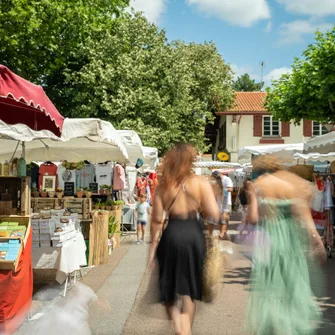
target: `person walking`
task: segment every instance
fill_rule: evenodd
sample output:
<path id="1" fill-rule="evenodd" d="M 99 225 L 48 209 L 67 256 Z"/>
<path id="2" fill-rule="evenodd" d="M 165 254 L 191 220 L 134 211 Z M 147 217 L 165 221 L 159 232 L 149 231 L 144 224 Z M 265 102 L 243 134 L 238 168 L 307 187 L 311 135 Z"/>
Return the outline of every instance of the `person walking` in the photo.
<path id="1" fill-rule="evenodd" d="M 140 203 L 139 201 L 136 205 L 137 226 L 137 244 L 144 243 L 144 240 L 145 230 L 148 220 L 148 214 L 150 214 L 150 210 L 151 208 L 148 202 L 147 203 L 147 198 L 146 194 L 141 194 L 140 199 Z"/>
<path id="2" fill-rule="evenodd" d="M 226 217 L 227 209 L 227 197 L 224 196 L 224 191 L 223 184 L 222 182 L 220 173 L 218 171 L 214 171 L 212 174 L 210 182 L 212 186 L 213 190 L 218 206 L 220 213 L 219 228 L 220 226 L 219 238 L 223 238 L 225 232 L 225 228 L 227 216 Z M 208 229 L 209 236 L 213 236 L 214 226 L 215 224 L 214 219 L 209 217 L 206 221 L 207 221 Z"/>
<path id="3" fill-rule="evenodd" d="M 232 212 L 232 197 L 231 193 L 233 192 L 233 183 L 230 177 L 224 172 L 222 176 L 222 181 L 224 192 L 224 196 L 227 200 L 227 205 L 225 209 L 225 223 L 222 228 L 222 234 L 221 238 L 225 240 L 231 240 L 230 236 L 228 233 L 229 224 L 230 216 Z"/>
<path id="4" fill-rule="evenodd" d="M 159 185 L 155 193 L 151 224 L 151 247 L 149 257 L 149 266 L 154 266 L 155 255 L 159 268 L 159 278 L 160 300 L 165 305 L 168 316 L 173 323 L 175 334 L 190 335 L 195 312 L 195 300 L 202 300 L 203 269 L 206 247 L 202 224 L 198 218 L 201 211 L 205 217 L 209 216 L 218 222 L 220 217 L 219 209 L 209 182 L 196 176 L 193 172 L 193 164 L 196 158 L 196 151 L 193 146 L 186 144 L 178 144 L 168 152 L 163 161 L 161 169 L 162 174 Z M 161 237 L 159 244 L 157 240 L 162 228 L 164 212 L 168 214 L 168 223 Z"/>
<path id="5" fill-rule="evenodd" d="M 311 289 L 308 262 L 308 251 L 312 252 L 322 263 L 326 258 L 324 246 L 314 224 L 309 207 L 311 197 L 310 184 L 299 177 L 283 170 L 277 160 L 272 157 L 261 157 L 254 162 L 253 167 L 258 176 L 254 184 L 248 181 L 249 201 L 248 217 L 250 222 L 257 224 L 258 228 L 256 232 L 250 295 L 248 304 L 246 334 L 264 335 L 299 334 L 310 335 L 316 333 L 313 327 L 320 318 L 318 306 Z M 318 272 L 318 278 L 322 276 L 322 272 Z"/>

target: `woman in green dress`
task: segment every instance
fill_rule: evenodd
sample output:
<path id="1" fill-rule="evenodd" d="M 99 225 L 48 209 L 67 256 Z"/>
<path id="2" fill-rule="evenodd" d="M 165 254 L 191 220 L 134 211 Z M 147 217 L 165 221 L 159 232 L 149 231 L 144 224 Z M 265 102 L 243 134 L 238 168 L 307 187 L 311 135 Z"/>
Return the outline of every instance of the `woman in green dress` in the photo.
<path id="1" fill-rule="evenodd" d="M 315 333 L 315 324 L 320 318 L 320 311 L 311 288 L 308 263 L 311 253 L 318 257 L 322 262 L 326 259 L 324 246 L 311 217 L 309 206 L 311 195 L 309 183 L 295 175 L 282 170 L 276 159 L 272 157 L 262 157 L 253 164 L 258 176 L 254 184 L 249 183 L 249 222 L 258 224 L 253 257 L 253 265 L 250 296 L 248 304 L 246 332 L 250 334 L 265 335 L 310 335 Z"/>

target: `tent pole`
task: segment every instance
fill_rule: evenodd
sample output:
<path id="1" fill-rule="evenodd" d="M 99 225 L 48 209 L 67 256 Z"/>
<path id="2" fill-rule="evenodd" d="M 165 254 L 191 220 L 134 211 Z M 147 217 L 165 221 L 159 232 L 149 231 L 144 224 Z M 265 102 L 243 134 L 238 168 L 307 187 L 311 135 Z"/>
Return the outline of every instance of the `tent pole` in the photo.
<path id="1" fill-rule="evenodd" d="M 22 155 L 25 160 L 25 143 L 26 142 L 22 141 Z"/>
<path id="2" fill-rule="evenodd" d="M 10 164 L 12 162 L 17 151 L 18 147 L 20 143 L 20 141 L 18 141 L 17 145 L 13 154 L 10 160 Z"/>

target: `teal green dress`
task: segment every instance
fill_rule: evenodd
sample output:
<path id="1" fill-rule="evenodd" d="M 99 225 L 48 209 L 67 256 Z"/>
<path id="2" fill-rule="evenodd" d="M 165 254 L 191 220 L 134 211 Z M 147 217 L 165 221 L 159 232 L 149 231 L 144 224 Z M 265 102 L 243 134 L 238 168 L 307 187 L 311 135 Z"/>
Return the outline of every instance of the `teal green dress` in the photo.
<path id="1" fill-rule="evenodd" d="M 314 325 L 320 318 L 320 312 L 312 291 L 310 282 L 308 260 L 308 238 L 306 230 L 296 218 L 293 212 L 293 206 L 298 205 L 292 200 L 268 199 L 260 198 L 259 203 L 260 220 L 255 239 L 255 244 L 253 256 L 253 266 L 251 280 L 251 289 L 247 309 L 247 318 L 246 333 L 261 335 L 308 335 L 315 334 Z"/>

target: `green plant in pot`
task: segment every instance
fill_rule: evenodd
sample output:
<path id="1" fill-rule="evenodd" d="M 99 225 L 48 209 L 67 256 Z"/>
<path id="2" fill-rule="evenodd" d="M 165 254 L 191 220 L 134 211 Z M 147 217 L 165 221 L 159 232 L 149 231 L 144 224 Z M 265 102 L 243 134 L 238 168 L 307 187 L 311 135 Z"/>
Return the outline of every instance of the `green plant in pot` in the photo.
<path id="1" fill-rule="evenodd" d="M 98 202 L 94 204 L 94 208 L 95 210 L 99 210 L 100 208 L 100 203 Z"/>
<path id="2" fill-rule="evenodd" d="M 116 201 L 115 202 L 116 207 L 117 205 L 117 209 L 119 209 L 124 205 L 124 201 L 122 200 L 118 200 Z"/>
<path id="3" fill-rule="evenodd" d="M 99 188 L 99 194 L 101 195 L 105 195 L 105 187 L 104 189 L 105 185 L 101 185 Z"/>
<path id="4" fill-rule="evenodd" d="M 105 188 L 105 194 L 108 196 L 110 196 L 112 192 L 112 186 L 104 185 L 105 186 L 104 190 Z"/>
<path id="5" fill-rule="evenodd" d="M 92 194 L 92 189 L 88 188 L 84 191 L 85 193 L 86 198 L 91 198 Z"/>
<path id="6" fill-rule="evenodd" d="M 111 216 L 109 220 L 108 229 L 108 237 L 110 240 L 113 247 L 113 239 L 114 235 L 122 233 L 118 230 L 119 226 L 119 222 L 116 220 L 116 216 Z"/>
<path id="7" fill-rule="evenodd" d="M 107 200 L 106 203 L 106 210 L 110 211 L 111 210 L 113 201 L 111 200 Z"/>
<path id="8" fill-rule="evenodd" d="M 99 208 L 100 206 L 100 210 L 105 210 L 106 207 L 106 203 L 102 202 L 101 201 Z"/>
<path id="9" fill-rule="evenodd" d="M 43 198 L 47 198 L 48 193 L 47 193 L 46 189 L 40 191 L 40 196 Z"/>
<path id="10" fill-rule="evenodd" d="M 40 195 L 40 194 L 37 189 L 36 187 L 32 187 L 32 189 L 31 193 L 32 197 L 39 197 Z"/>
<path id="11" fill-rule="evenodd" d="M 82 198 L 84 196 L 84 192 L 83 189 L 79 188 L 76 190 L 76 193 L 78 198 Z"/>

